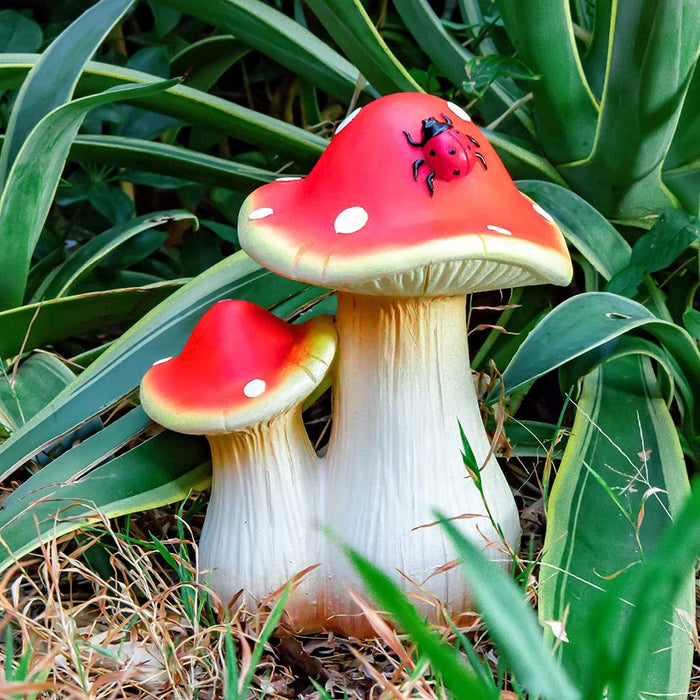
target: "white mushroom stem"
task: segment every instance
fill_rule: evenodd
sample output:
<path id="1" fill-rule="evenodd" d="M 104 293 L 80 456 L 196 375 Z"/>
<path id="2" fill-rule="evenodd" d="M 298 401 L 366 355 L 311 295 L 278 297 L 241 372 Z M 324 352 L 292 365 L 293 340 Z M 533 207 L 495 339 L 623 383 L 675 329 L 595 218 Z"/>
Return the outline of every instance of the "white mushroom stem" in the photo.
<path id="1" fill-rule="evenodd" d="M 226 606 L 237 592 L 243 589 L 245 604 L 253 608 L 271 593 L 282 587 L 297 574 L 318 561 L 317 534 L 314 530 L 317 458 L 303 425 L 299 406 L 266 422 L 241 432 L 208 436 L 212 452 L 213 475 L 211 496 L 200 540 L 200 568 L 204 578 Z M 291 596 L 286 610 L 294 626 L 301 630 L 314 615 L 315 591 L 310 580 L 305 579 Z"/>
<path id="2" fill-rule="evenodd" d="M 481 472 L 485 499 L 509 546 L 516 549 L 520 528 L 514 499 L 495 458 L 486 460 L 490 446 L 481 418 L 469 362 L 465 312 L 467 299 L 464 295 L 435 298 L 388 298 L 340 293 L 337 318 L 339 347 L 334 388 L 333 430 L 325 465 L 325 520 L 338 536 L 388 572 L 400 570 L 457 614 L 469 610 L 470 596 L 459 568 L 435 573 L 457 556 L 439 526 L 432 525 L 436 508 L 450 518 L 468 516 L 454 521 L 466 536 L 482 545 L 494 560 L 509 562 L 507 550 L 488 517 L 484 502 L 462 461 L 459 427 L 460 422 L 479 464 L 486 463 Z M 325 595 L 328 609 L 336 614 L 329 626 L 345 633 L 364 635 L 371 633 L 346 588 L 363 589 L 342 554 L 328 546 Z M 416 592 L 416 587 L 397 574 L 396 579 L 404 590 Z"/>

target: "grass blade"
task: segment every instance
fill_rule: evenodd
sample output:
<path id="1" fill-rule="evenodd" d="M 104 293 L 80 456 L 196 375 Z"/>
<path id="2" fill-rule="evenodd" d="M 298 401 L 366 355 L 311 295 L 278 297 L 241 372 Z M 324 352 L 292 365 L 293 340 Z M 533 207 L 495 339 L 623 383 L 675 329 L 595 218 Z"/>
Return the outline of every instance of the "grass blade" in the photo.
<path id="1" fill-rule="evenodd" d="M 449 688 L 452 696 L 461 700 L 493 700 L 498 697 L 497 691 L 484 680 L 473 675 L 458 658 L 454 650 L 447 645 L 432 631 L 403 594 L 387 575 L 349 547 L 344 547 L 344 551 L 362 579 L 366 588 L 384 611 L 390 614 L 418 646 L 422 654 L 429 659 L 434 670 L 439 673 L 446 687 Z"/>
<path id="2" fill-rule="evenodd" d="M 490 635 L 519 682 L 529 693 L 553 700 L 572 700 L 581 697 L 545 646 L 534 611 L 529 608 L 516 584 L 496 565 L 485 557 L 479 549 L 465 538 L 448 519 L 440 523 L 451 539 L 463 564 L 463 570 L 466 576 L 476 604 L 489 630 Z"/>

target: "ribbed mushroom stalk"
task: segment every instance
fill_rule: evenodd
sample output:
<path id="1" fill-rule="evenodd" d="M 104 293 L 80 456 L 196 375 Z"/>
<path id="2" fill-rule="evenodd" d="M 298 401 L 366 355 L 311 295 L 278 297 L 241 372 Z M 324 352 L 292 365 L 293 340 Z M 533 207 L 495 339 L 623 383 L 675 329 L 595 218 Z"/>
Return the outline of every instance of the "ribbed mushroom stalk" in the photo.
<path id="1" fill-rule="evenodd" d="M 483 425 L 469 366 L 464 296 L 400 299 L 343 294 L 339 294 L 338 320 L 339 350 L 332 436 L 325 464 L 326 521 L 332 529 L 386 571 L 400 570 L 439 599 L 455 616 L 469 609 L 470 599 L 459 571 L 435 572 L 455 556 L 440 528 L 432 525 L 435 508 L 451 517 L 466 516 L 458 524 L 485 547 L 491 545 L 491 558 L 508 562 L 507 549 L 488 518 L 483 500 L 463 464 L 459 428 L 460 423 L 481 466 L 482 482 L 492 515 L 501 528 L 509 546 L 516 548 L 520 530 L 513 498 L 494 456 L 487 461 L 490 446 Z M 343 632 L 359 636 L 371 635 L 371 629 L 348 596 L 344 586 L 361 587 L 344 557 L 332 549 L 328 553 L 330 583 L 326 598 L 329 612 L 349 616 L 338 619 Z M 403 588 L 417 592 L 404 581 Z"/>
<path id="2" fill-rule="evenodd" d="M 318 537 L 314 527 L 318 519 L 317 458 L 301 420 L 301 403 L 322 381 L 335 354 L 336 338 L 331 317 L 325 316 L 297 326 L 288 325 L 268 312 L 246 301 L 222 301 L 212 307 L 199 321 L 180 355 L 158 362 L 146 373 L 141 386 L 141 401 L 149 416 L 172 431 L 206 435 L 211 445 L 213 474 L 211 496 L 199 545 L 202 575 L 226 605 L 241 590 L 245 604 L 252 607 L 304 570 L 319 562 Z M 301 581 L 286 609 L 291 627 L 301 630 L 310 625 L 317 629 L 318 576 Z"/>
<path id="3" fill-rule="evenodd" d="M 445 567 L 456 555 L 439 527 L 432 525 L 435 509 L 452 518 L 465 535 L 481 545 L 493 559 L 508 562 L 507 548 L 516 549 L 520 530 L 513 496 L 495 459 L 491 456 L 472 382 L 466 332 L 466 293 L 547 282 L 567 285 L 572 271 L 563 236 L 549 214 L 518 191 L 491 146 L 460 107 L 433 96 L 414 93 L 388 96 L 367 105 L 346 120 L 309 176 L 301 181 L 271 183 L 254 192 L 243 206 L 238 224 L 241 244 L 252 257 L 279 274 L 340 290 L 337 322 L 339 353 L 334 383 L 333 430 L 323 472 L 324 519 L 341 538 L 390 572 L 399 570 L 441 600 L 455 616 L 470 609 L 470 596 L 460 571 Z M 360 585 L 342 556 L 331 549 L 322 555 L 328 628 L 361 636 L 372 634 L 346 589 Z M 461 458 L 460 423 L 479 464 L 487 509 Z M 506 542 L 500 542 L 487 511 L 495 518 Z M 417 589 L 397 573 L 397 581 L 406 591 Z"/>

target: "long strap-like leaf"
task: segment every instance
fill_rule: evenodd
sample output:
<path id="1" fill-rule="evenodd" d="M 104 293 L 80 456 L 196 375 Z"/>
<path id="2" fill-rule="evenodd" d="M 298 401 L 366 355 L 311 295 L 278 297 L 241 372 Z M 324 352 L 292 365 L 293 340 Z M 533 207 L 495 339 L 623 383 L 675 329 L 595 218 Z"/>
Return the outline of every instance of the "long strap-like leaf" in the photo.
<path id="1" fill-rule="evenodd" d="M 85 64 L 95 52 L 111 29 L 133 5 L 136 0 L 102 0 L 87 10 L 56 38 L 35 65 L 22 86 L 13 106 L 6 133 L 6 139 L 0 158 L 0 192 L 3 187 L 10 168 L 28 134 L 41 119 L 51 111 L 69 101 Z"/>
<path id="2" fill-rule="evenodd" d="M 587 157 L 593 149 L 598 113 L 597 103 L 589 88 L 581 63 L 575 39 L 568 0 L 497 0 L 497 5 L 503 17 L 506 29 L 520 57 L 540 79 L 531 83 L 535 98 L 535 121 L 540 140 L 546 154 L 555 163 L 575 161 Z"/>
<path id="3" fill-rule="evenodd" d="M 168 91 L 154 96 L 144 94 L 133 102 L 141 107 L 177 118 L 189 124 L 195 124 L 222 131 L 244 141 L 305 164 L 313 164 L 323 151 L 327 143 L 324 139 L 280 120 L 238 105 L 230 101 L 184 85 L 176 85 Z M 77 88 L 79 94 L 92 93 L 123 85 L 152 84 L 156 76 L 122 67 L 91 61 L 86 66 Z M 34 54 L 3 55 L 0 61 L 0 86 L 9 89 L 16 87 L 38 59 Z"/>
<path id="4" fill-rule="evenodd" d="M 125 86 L 76 100 L 57 108 L 45 116 L 34 128 L 26 139 L 13 163 L 0 199 L 0 309 L 8 309 L 22 304 L 32 254 L 52 202 L 71 144 L 87 113 L 92 109 L 103 105 L 165 90 L 178 81 L 163 81 L 139 86 Z"/>
<path id="5" fill-rule="evenodd" d="M 568 641 L 559 645 L 566 669 L 579 681 L 615 676 L 619 669 L 595 667 L 595 650 L 591 635 L 596 607 L 617 578 L 647 559 L 678 512 L 689 490 L 685 464 L 673 422 L 658 389 L 649 361 L 637 355 L 612 360 L 586 377 L 576 417 L 549 503 L 547 531 L 540 576 L 539 614 L 546 629 L 558 631 L 562 622 Z M 629 632 L 647 640 L 630 661 L 639 671 L 625 697 L 679 697 L 687 691 L 692 657 L 692 641 L 673 605 L 690 616 L 695 607 L 689 567 L 681 599 L 667 600 L 650 636 L 640 627 Z M 632 599 L 615 612 L 621 619 L 606 622 L 615 632 L 604 644 L 612 648 L 623 643 L 622 631 L 637 602 Z"/>
<path id="6" fill-rule="evenodd" d="M 570 164 L 563 173 L 567 180 L 606 216 L 624 219 L 640 218 L 657 209 L 678 205 L 677 200 L 663 184 L 661 174 L 664 159 L 674 136 L 683 104 L 700 51 L 700 23 L 697 19 L 700 5 L 696 0 L 616 0 L 612 6 L 611 36 L 605 66 L 605 79 L 594 149 L 583 161 Z"/>
<path id="7" fill-rule="evenodd" d="M 374 88 L 383 94 L 406 91 L 420 91 L 419 86 L 393 54 L 376 29 L 359 0 L 307 0 L 308 5 L 334 39 Z"/>
<path id="8" fill-rule="evenodd" d="M 0 446 L 0 479 L 10 474 L 45 445 L 101 411 L 137 386 L 146 370 L 158 359 L 178 353 L 182 348 L 190 332 L 205 310 L 218 300 L 231 297 L 250 299 L 263 306 L 270 307 L 306 288 L 303 284 L 278 277 L 261 268 L 243 253 L 237 253 L 196 278 L 147 315 L 121 337 L 51 403 Z"/>
<path id="9" fill-rule="evenodd" d="M 353 65 L 312 33 L 281 12 L 259 0 L 199 0 L 195 2 L 188 0 L 161 0 L 166 4 L 187 14 L 235 35 L 256 49 L 300 76 L 310 80 L 321 89 L 348 104 L 352 98 L 359 79 L 359 73 Z"/>

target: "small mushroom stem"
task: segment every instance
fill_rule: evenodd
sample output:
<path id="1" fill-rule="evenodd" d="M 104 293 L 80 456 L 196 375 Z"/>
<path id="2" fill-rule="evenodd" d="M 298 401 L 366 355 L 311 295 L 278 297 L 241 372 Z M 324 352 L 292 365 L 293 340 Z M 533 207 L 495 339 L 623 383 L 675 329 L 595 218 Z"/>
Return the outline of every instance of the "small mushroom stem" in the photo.
<path id="1" fill-rule="evenodd" d="M 493 560 L 509 562 L 508 552 L 487 514 L 482 497 L 465 468 L 461 454 L 462 445 L 459 430 L 460 423 L 479 464 L 486 502 L 508 545 L 515 549 L 521 531 L 513 495 L 494 457 L 487 459 L 491 447 L 482 422 L 469 363 L 464 295 L 433 298 L 391 298 L 340 293 L 337 318 L 339 347 L 334 388 L 333 429 L 325 464 L 325 520 L 341 539 L 362 553 L 389 573 L 400 570 L 428 593 L 437 597 L 454 616 L 470 609 L 470 596 L 459 568 L 437 571 L 455 558 L 455 553 L 435 520 L 435 509 L 454 519 L 461 531 L 472 540 L 482 544 Z M 362 587 L 342 554 L 329 545 L 325 598 L 328 610 L 335 614 L 326 626 L 347 634 L 365 636 L 373 634 L 347 592 L 347 586 L 360 591 Z M 396 580 L 404 590 L 416 592 L 416 587 L 397 574 Z M 434 618 L 429 605 L 422 611 Z"/>
<path id="2" fill-rule="evenodd" d="M 315 503 L 317 458 L 303 426 L 300 407 L 296 407 L 254 427 L 235 433 L 208 436 L 212 452 L 213 476 L 211 496 L 200 540 L 200 570 L 204 571 L 203 577 L 226 605 L 242 589 L 246 605 L 254 607 L 302 571 L 318 561 L 317 537 L 312 524 L 316 522 Z M 285 609 L 292 627 L 301 631 L 315 616 L 315 589 L 311 580 L 304 579 L 292 594 Z"/>

